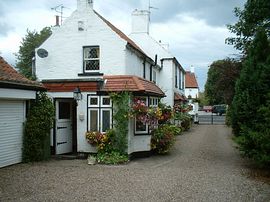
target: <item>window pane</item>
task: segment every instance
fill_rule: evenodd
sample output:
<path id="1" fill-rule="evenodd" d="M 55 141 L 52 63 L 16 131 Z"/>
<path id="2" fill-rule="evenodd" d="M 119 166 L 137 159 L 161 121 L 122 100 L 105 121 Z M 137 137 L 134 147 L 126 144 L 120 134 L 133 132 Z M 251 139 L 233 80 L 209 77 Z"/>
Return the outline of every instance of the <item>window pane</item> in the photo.
<path id="1" fill-rule="evenodd" d="M 98 98 L 94 97 L 95 98 L 90 98 L 90 105 L 98 105 Z"/>
<path id="2" fill-rule="evenodd" d="M 88 47 L 84 48 L 84 58 L 91 59 L 99 58 L 99 47 Z"/>
<path id="3" fill-rule="evenodd" d="M 98 131 L 98 110 L 91 110 L 90 113 L 90 121 L 89 119 L 90 123 L 90 131 Z"/>
<path id="4" fill-rule="evenodd" d="M 62 119 L 70 119 L 70 115 L 71 113 L 70 109 L 71 109 L 70 107 L 70 103 L 68 102 L 59 102 L 59 117 L 57 118 Z"/>
<path id="5" fill-rule="evenodd" d="M 102 132 L 104 132 L 109 129 L 110 129 L 110 122 L 111 124 L 110 115 L 111 114 L 110 110 L 103 110 L 102 113 L 102 130 L 103 128 Z"/>
<path id="6" fill-rule="evenodd" d="M 136 120 L 136 132 L 145 132 L 147 130 L 146 126 L 147 125 L 138 120 Z"/>
<path id="7" fill-rule="evenodd" d="M 99 60 L 86 60 L 85 63 L 85 70 L 99 70 Z"/>
<path id="8" fill-rule="evenodd" d="M 110 98 L 103 98 L 102 103 L 104 105 L 110 105 Z"/>

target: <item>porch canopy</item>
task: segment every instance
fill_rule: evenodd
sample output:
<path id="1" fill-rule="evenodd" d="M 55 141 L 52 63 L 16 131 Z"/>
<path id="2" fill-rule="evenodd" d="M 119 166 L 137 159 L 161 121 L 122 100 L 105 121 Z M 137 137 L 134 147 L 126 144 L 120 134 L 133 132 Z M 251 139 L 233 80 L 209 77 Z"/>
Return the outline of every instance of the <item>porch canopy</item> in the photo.
<path id="1" fill-rule="evenodd" d="M 110 76 L 103 76 L 104 82 L 103 88 L 99 91 L 110 92 L 118 92 L 125 91 L 132 92 L 135 94 L 146 95 L 150 95 L 160 97 L 165 97 L 165 94 L 154 82 L 146 80 L 137 76 L 129 75 L 114 75 Z"/>
<path id="2" fill-rule="evenodd" d="M 183 102 L 187 101 L 187 98 L 183 95 L 178 94 L 180 93 L 174 93 L 174 100 L 180 102 L 182 101 Z"/>
<path id="3" fill-rule="evenodd" d="M 126 91 L 131 92 L 138 95 L 146 95 L 160 97 L 165 97 L 165 94 L 154 82 L 146 80 L 137 76 L 131 75 L 112 75 L 108 76 L 103 76 L 103 78 L 76 79 L 67 79 L 45 80 L 42 81 L 43 85 L 47 88 L 48 92 L 72 92 L 78 86 L 82 92 L 97 92 L 104 93 L 117 92 Z"/>

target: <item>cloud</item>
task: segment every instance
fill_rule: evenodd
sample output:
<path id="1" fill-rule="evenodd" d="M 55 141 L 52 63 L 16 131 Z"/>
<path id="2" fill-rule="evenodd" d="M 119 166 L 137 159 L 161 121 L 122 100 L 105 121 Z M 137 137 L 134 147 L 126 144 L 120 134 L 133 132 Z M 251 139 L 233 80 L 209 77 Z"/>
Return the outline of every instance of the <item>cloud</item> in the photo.
<path id="1" fill-rule="evenodd" d="M 179 14 L 183 14 L 191 16 L 198 19 L 202 19 L 206 21 L 206 23 L 212 26 L 220 26 L 226 24 L 235 22 L 236 18 L 234 16 L 233 11 L 234 7 L 242 7 L 246 0 L 198 0 L 170 0 L 169 2 L 164 0 L 152 0 L 151 3 L 152 6 L 159 9 L 151 9 L 152 17 L 152 22 L 167 22 L 174 18 Z M 141 0 L 144 9 L 148 9 L 148 1 Z"/>
<path id="2" fill-rule="evenodd" d="M 5 13 L 6 15 L 5 8 L 6 8 L 3 2 L 0 2 L 0 37 L 3 36 L 7 36 L 9 31 L 13 30 L 15 28 L 13 27 L 6 22 L 5 21 Z"/>

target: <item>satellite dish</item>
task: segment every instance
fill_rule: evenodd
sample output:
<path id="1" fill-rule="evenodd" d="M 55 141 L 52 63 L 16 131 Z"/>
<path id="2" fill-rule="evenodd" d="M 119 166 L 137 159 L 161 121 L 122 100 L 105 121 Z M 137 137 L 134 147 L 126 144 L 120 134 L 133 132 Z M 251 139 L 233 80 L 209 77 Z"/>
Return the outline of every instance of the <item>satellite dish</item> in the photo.
<path id="1" fill-rule="evenodd" d="M 37 54 L 40 58 L 44 58 L 48 56 L 48 51 L 44 49 L 41 48 L 37 50 Z"/>

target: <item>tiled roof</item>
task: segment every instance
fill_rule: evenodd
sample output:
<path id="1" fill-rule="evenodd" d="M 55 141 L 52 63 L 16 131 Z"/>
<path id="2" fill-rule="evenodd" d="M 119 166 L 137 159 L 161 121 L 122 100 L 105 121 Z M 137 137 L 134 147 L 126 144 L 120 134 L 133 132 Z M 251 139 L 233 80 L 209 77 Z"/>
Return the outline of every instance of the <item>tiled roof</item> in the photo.
<path id="1" fill-rule="evenodd" d="M 0 81 L 1 87 L 4 83 L 7 87 L 7 85 L 12 86 L 20 86 L 29 89 L 43 89 L 43 86 L 37 82 L 33 81 L 30 80 L 25 77 L 17 72 L 14 68 L 10 65 L 0 56 Z"/>
<path id="2" fill-rule="evenodd" d="M 146 56 L 148 57 L 150 57 L 145 54 L 147 53 L 143 53 L 145 52 L 132 40 L 120 30 L 117 28 L 102 16 L 98 13 L 95 11 L 94 11 L 97 16 L 102 20 L 116 33 L 129 44 L 134 48 Z"/>
<path id="3" fill-rule="evenodd" d="M 185 87 L 188 88 L 198 88 L 198 84 L 196 79 L 195 74 L 189 71 L 186 71 L 185 78 Z"/>
<path id="4" fill-rule="evenodd" d="M 165 96 L 164 92 L 155 84 L 152 82 L 141 78 L 136 76 L 126 75 L 116 75 L 112 76 L 104 76 L 104 80 L 107 80 L 105 85 L 103 89 L 103 91 L 115 92 L 124 91 L 135 92 L 152 95 L 155 95 L 163 97 Z"/>
<path id="5" fill-rule="evenodd" d="M 183 101 L 187 100 L 185 96 L 183 95 L 178 94 L 180 93 L 174 93 L 174 100 L 179 101 Z"/>

